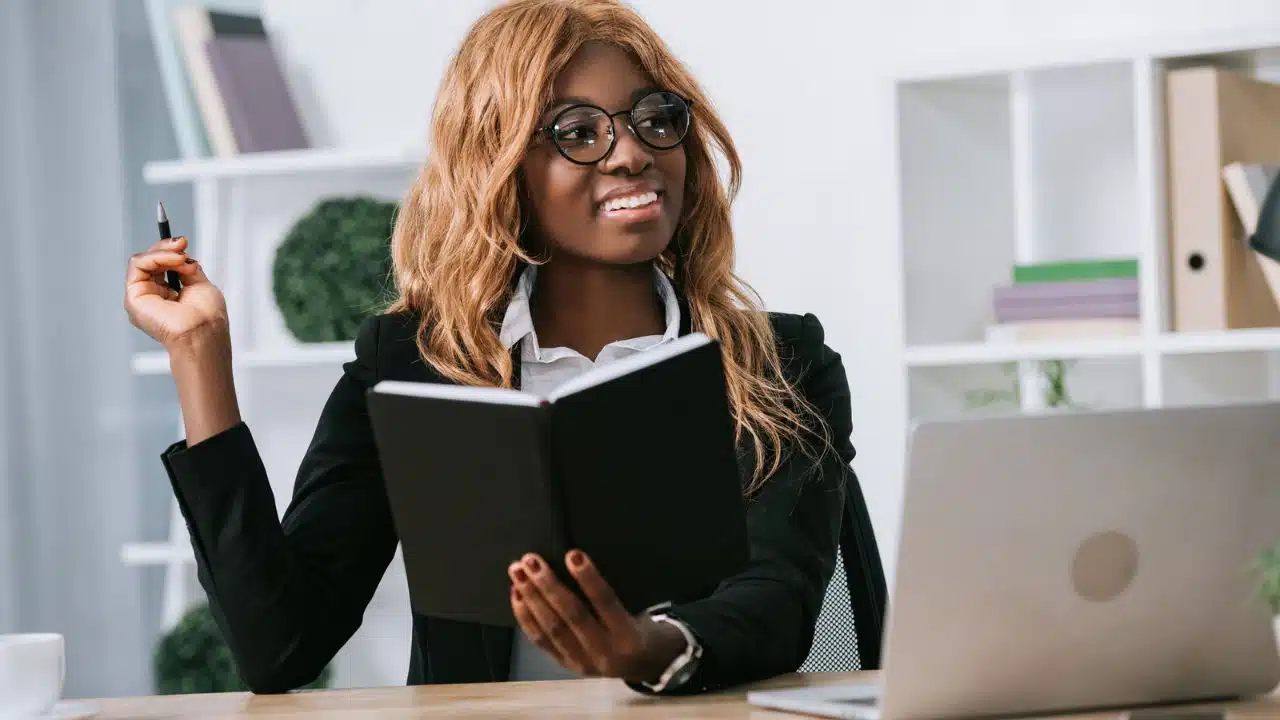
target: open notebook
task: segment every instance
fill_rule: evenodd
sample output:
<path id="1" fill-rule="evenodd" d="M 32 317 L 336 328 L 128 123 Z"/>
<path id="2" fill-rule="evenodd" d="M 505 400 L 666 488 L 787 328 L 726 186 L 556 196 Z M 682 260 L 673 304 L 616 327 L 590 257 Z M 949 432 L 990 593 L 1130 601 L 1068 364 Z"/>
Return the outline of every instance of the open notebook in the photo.
<path id="1" fill-rule="evenodd" d="M 401 541 L 414 611 L 424 614 L 497 625 L 513 625 L 506 567 L 527 552 L 538 552 L 565 578 L 564 554 L 575 547 L 587 551 L 631 612 L 662 602 L 693 600 L 709 594 L 720 581 L 744 568 L 749 556 L 742 490 L 719 344 L 697 332 L 587 372 L 545 397 L 510 389 L 384 381 L 369 390 L 368 403 L 394 520 Z"/>

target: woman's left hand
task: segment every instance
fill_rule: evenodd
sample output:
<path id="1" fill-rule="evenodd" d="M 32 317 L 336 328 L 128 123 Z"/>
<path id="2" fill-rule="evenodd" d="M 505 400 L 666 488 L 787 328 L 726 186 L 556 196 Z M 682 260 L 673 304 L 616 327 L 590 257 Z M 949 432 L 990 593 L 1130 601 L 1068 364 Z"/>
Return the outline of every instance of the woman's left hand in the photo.
<path id="1" fill-rule="evenodd" d="M 573 550 L 566 555 L 566 565 L 590 602 L 589 606 L 559 580 L 549 565 L 537 554 L 530 554 L 508 567 L 512 584 L 511 602 L 516 619 L 530 640 L 554 657 L 563 667 L 585 676 L 613 677 L 633 682 L 656 682 L 671 662 L 685 650 L 686 642 L 679 630 L 669 624 L 656 622 L 646 616 L 633 616 L 623 606 L 612 589 L 584 552 Z"/>

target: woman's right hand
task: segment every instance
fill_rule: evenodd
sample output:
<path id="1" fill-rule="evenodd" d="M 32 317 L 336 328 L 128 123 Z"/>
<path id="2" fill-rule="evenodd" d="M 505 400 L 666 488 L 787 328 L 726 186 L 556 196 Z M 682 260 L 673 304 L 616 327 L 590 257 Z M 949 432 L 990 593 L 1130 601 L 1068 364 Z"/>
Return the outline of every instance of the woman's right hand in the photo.
<path id="1" fill-rule="evenodd" d="M 133 255 L 129 263 L 125 291 L 125 308 L 132 324 L 170 350 L 180 343 L 207 333 L 226 334 L 228 326 L 225 300 L 220 290 L 208 280 L 199 263 L 185 255 L 187 238 L 179 237 L 169 240 L 161 240 L 146 251 Z M 175 271 L 181 276 L 182 290 L 178 294 L 168 288 L 164 278 L 165 271 Z"/>

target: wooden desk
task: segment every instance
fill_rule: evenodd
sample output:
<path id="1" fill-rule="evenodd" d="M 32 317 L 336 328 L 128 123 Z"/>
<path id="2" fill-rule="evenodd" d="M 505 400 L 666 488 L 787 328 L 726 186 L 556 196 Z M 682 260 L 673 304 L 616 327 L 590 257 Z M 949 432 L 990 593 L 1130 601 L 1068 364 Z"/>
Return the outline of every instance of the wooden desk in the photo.
<path id="1" fill-rule="evenodd" d="M 580 681 L 381 688 L 298 693 L 272 696 L 256 696 L 245 693 L 108 699 L 83 701 L 102 712 L 95 720 L 171 720 L 225 718 L 247 718 L 277 720 L 384 718 L 390 719 L 452 717 L 479 718 L 552 718 L 561 719 L 605 717 L 627 720 L 674 718 L 693 720 L 784 720 L 801 717 L 747 706 L 744 691 L 685 698 L 650 698 L 636 694 L 614 680 L 584 680 Z M 846 682 L 873 682 L 876 673 L 816 673 L 783 677 L 752 688 L 809 686 Z M 1229 711 L 1228 720 L 1280 718 L 1280 700 L 1273 696 L 1247 702 L 1204 705 Z M 1123 713 L 1109 713 L 1066 716 L 1072 720 L 1121 720 Z"/>
<path id="2" fill-rule="evenodd" d="M 277 720 L 383 718 L 388 719 L 454 717 L 477 718 L 536 718 L 559 719 L 609 717 L 621 720 L 646 720 L 662 718 L 721 720 L 740 719 L 783 720 L 795 716 L 749 707 L 745 701 L 745 691 L 683 698 L 652 698 L 635 693 L 616 680 L 590 680 L 379 688 L 292 693 L 287 695 L 259 696 L 243 693 L 104 699 L 82 701 L 102 712 L 93 720 L 173 720 L 221 718 L 248 718 Z M 874 680 L 875 673 L 816 673 L 783 677 L 755 687 L 786 687 Z"/>

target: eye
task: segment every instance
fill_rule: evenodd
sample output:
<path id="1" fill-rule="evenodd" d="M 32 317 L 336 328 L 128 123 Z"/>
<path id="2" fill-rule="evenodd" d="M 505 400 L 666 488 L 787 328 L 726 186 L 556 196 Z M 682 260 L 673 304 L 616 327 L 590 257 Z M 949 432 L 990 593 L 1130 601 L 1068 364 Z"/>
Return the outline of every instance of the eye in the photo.
<path id="1" fill-rule="evenodd" d="M 661 111 L 649 111 L 637 118 L 636 126 L 638 130 L 642 129 L 656 134 L 665 135 L 675 132 L 676 123 L 670 113 Z"/>
<path id="2" fill-rule="evenodd" d="M 580 146 L 594 144 L 599 139 L 599 132 L 593 124 L 583 123 L 579 123 L 568 126 L 560 125 L 555 127 L 553 132 L 555 141 L 562 146 Z"/>

